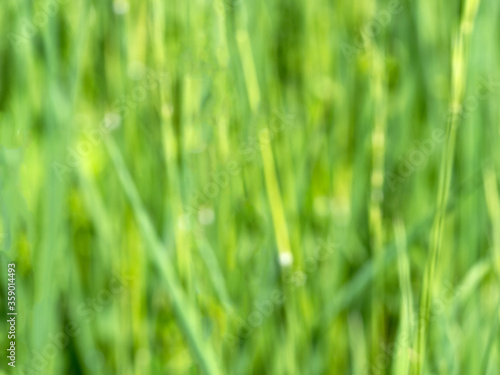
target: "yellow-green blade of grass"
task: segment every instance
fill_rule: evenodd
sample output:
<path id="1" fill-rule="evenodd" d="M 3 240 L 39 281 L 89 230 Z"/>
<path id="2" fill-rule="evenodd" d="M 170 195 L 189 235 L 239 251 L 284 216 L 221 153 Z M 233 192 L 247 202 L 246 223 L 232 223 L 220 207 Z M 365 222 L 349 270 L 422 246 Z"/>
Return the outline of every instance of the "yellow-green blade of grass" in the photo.
<path id="1" fill-rule="evenodd" d="M 111 139 L 106 142 L 106 145 L 115 167 L 125 194 L 130 202 L 142 235 L 147 244 L 152 260 L 160 270 L 168 288 L 177 319 L 188 343 L 194 355 L 197 359 L 205 373 L 210 374 L 222 374 L 218 364 L 215 359 L 213 349 L 203 341 L 198 315 L 194 307 L 186 297 L 176 276 L 175 271 L 161 242 L 158 238 L 153 226 L 144 208 L 134 183 L 128 171 L 124 161 L 118 148 L 114 141 Z"/>

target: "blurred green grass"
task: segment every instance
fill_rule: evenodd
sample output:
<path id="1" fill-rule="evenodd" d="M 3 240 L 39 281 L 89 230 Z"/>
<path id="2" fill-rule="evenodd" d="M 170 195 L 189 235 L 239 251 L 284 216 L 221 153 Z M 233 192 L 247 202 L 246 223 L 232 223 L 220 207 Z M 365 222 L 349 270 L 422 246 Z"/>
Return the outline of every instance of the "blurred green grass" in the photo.
<path id="1" fill-rule="evenodd" d="M 495 374 L 500 367 L 499 340 L 500 201 L 498 197 L 499 135 L 498 3 L 492 0 L 410 1 L 230 1 L 22 1 L 4 0 L 0 8 L 0 219 L 2 314 L 6 317 L 7 263 L 17 263 L 17 296 L 16 369 L 9 368 L 5 357 L 0 366 L 4 374 L 409 374 Z M 330 240 L 338 244 L 330 256 L 318 258 L 317 242 Z M 438 129 L 448 134 L 427 153 L 421 145 L 434 137 Z M 3 320 L 0 347 L 8 348 L 7 323 Z"/>

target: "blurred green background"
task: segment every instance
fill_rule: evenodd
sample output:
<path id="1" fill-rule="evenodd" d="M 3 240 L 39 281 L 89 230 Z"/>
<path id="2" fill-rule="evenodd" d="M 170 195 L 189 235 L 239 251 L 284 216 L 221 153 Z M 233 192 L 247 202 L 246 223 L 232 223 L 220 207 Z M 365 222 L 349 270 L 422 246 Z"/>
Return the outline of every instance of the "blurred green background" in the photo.
<path id="1" fill-rule="evenodd" d="M 3 0 L 0 6 L 0 296 L 0 342 L 4 355 L 7 351 L 7 263 L 16 262 L 16 368 L 2 355 L 0 374 L 497 374 L 500 367 L 499 318 L 500 286 L 499 110 L 500 73 L 498 44 L 500 3 L 493 0 L 406 1 L 344 0 L 265 0 L 25 1 Z"/>

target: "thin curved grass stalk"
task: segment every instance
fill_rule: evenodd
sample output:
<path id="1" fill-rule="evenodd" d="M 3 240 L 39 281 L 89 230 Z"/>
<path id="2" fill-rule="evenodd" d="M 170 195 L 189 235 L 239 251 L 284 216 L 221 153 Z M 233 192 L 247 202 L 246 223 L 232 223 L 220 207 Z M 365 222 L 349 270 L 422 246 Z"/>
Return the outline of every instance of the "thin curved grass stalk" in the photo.
<path id="1" fill-rule="evenodd" d="M 492 253 L 493 265 L 494 270 L 498 277 L 500 274 L 500 198 L 498 193 L 497 177 L 493 167 L 489 166 L 483 173 L 485 196 L 488 204 L 487 205 L 492 225 L 493 239 Z M 491 354 L 491 350 L 497 336 L 500 313 L 500 300 L 499 300 L 493 319 L 487 345 L 484 354 L 481 367 L 482 369 L 481 373 L 486 374 Z"/>
<path id="2" fill-rule="evenodd" d="M 414 310 L 413 309 L 413 297 L 411 287 L 411 279 L 408 253 L 407 248 L 407 242 L 404 224 L 400 218 L 394 221 L 394 228 L 397 256 L 398 270 L 402 301 L 401 306 L 400 322 L 400 327 L 396 345 L 398 351 L 396 355 L 395 364 L 398 374 L 407 374 L 410 366 L 410 348 L 413 329 Z"/>
<path id="3" fill-rule="evenodd" d="M 418 359 L 412 364 L 412 374 L 422 374 L 425 366 L 425 358 L 427 334 L 429 324 L 430 311 L 433 295 L 433 288 L 436 283 L 436 269 L 442 244 L 446 210 L 450 188 L 457 131 L 460 121 L 458 116 L 452 116 L 447 125 L 447 135 L 441 163 L 437 199 L 437 207 L 430 236 L 430 250 L 424 275 L 420 308 L 419 324 L 417 334 L 417 353 Z M 461 19 L 458 34 L 453 42 L 451 67 L 452 73 L 450 110 L 454 111 L 460 107 L 464 99 L 468 51 L 467 46 L 469 41 L 480 0 L 466 0 L 464 10 Z"/>
<path id="4" fill-rule="evenodd" d="M 491 328 L 481 365 L 481 374 L 487 374 L 488 367 L 491 354 L 491 350 L 496 340 L 498 332 L 498 328 L 500 319 L 500 301 L 499 299 L 493 318 L 492 322 L 490 326 Z"/>
<path id="5" fill-rule="evenodd" d="M 493 246 L 492 257 L 496 274 L 500 277 L 500 198 L 498 194 L 498 186 L 496 181 L 497 177 L 494 168 L 490 167 L 485 170 L 483 175 L 485 195 L 489 214 L 492 225 L 493 239 Z"/>
<path id="6" fill-rule="evenodd" d="M 276 173 L 274 157 L 272 147 L 268 144 L 261 144 L 261 153 L 264 169 L 265 182 L 275 230 L 276 241 L 278 250 L 278 255 L 287 258 L 291 255 L 291 249 L 283 202 Z M 237 34 L 237 39 L 239 51 L 241 58 L 251 112 L 255 115 L 257 111 L 260 100 L 260 94 L 255 65 L 247 30 L 240 30 Z"/>
<path id="7" fill-rule="evenodd" d="M 157 235 L 149 217 L 145 210 L 138 192 L 128 170 L 121 154 L 117 146 L 112 139 L 106 141 L 106 145 L 120 180 L 124 192 L 131 204 L 139 228 L 152 258 L 159 269 L 163 277 L 171 298 L 173 307 L 180 326 L 193 353 L 205 373 L 210 374 L 222 374 L 212 349 L 205 341 L 202 336 L 198 313 L 185 294 L 183 290 L 173 267 L 162 244 Z"/>
<path id="8" fill-rule="evenodd" d="M 361 293 L 367 289 L 372 281 L 379 273 L 384 271 L 389 263 L 395 260 L 397 253 L 396 245 L 393 241 L 384 245 L 384 263 L 378 264 L 372 260 L 367 261 L 361 269 L 343 286 L 337 291 L 333 299 L 329 301 L 322 314 L 322 319 L 331 319 L 337 314 L 345 309 L 357 298 L 359 298 Z M 427 231 L 431 225 L 432 213 L 429 213 L 426 218 L 409 230 L 406 236 L 407 242 L 413 241 Z M 447 206 L 446 214 L 449 215 L 455 212 L 458 207 L 450 201 Z M 470 190 L 469 194 L 471 194 L 476 190 Z"/>

